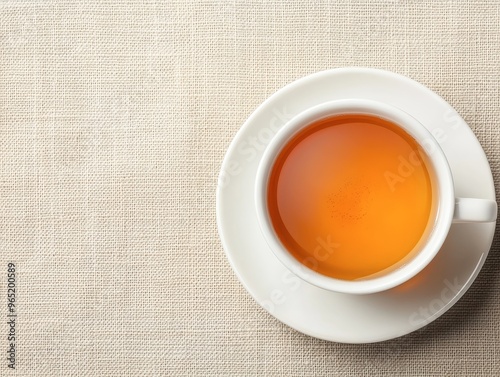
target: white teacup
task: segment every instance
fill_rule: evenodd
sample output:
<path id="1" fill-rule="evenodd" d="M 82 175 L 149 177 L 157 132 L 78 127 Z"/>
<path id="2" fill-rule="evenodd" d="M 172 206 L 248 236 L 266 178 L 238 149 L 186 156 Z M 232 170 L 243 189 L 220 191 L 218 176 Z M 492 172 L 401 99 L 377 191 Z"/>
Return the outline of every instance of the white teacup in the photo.
<path id="1" fill-rule="evenodd" d="M 258 168 L 255 189 L 255 197 L 258 220 L 264 237 L 272 251 L 285 267 L 304 280 L 319 287 L 332 291 L 353 294 L 367 294 L 387 290 L 403 283 L 413 277 L 428 265 L 439 251 L 447 236 L 452 222 L 495 222 L 497 215 L 497 203 L 491 200 L 476 198 L 456 198 L 451 170 L 443 151 L 431 133 L 411 115 L 393 106 L 372 100 L 349 99 L 327 102 L 308 109 L 297 115 L 284 125 L 267 146 Z M 354 114 L 369 115 L 388 120 L 400 127 L 414 138 L 427 153 L 428 160 L 434 170 L 433 189 L 435 191 L 437 208 L 432 229 L 417 245 L 409 260 L 403 262 L 370 277 L 356 280 L 342 280 L 323 275 L 307 267 L 296 259 L 282 244 L 274 230 L 269 215 L 267 204 L 268 179 L 277 156 L 290 139 L 305 127 L 321 119 L 342 114 Z"/>

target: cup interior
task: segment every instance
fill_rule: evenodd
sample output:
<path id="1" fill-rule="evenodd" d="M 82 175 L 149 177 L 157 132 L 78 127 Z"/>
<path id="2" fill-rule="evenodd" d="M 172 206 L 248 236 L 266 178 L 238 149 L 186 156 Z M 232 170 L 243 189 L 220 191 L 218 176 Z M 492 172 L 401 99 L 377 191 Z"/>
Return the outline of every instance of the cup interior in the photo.
<path id="1" fill-rule="evenodd" d="M 353 99 L 327 102 L 308 109 L 294 117 L 280 129 L 265 150 L 258 168 L 255 189 L 255 198 L 258 220 L 265 239 L 272 251 L 282 264 L 302 279 L 321 288 L 341 293 L 362 294 L 374 293 L 392 288 L 410 279 L 423 269 L 430 262 L 440 249 L 447 235 L 452 222 L 455 198 L 451 172 L 444 153 L 431 133 L 413 117 L 398 108 L 377 101 Z M 413 250 L 397 263 L 372 275 L 354 280 L 337 279 L 317 272 L 295 258 L 280 240 L 274 228 L 270 217 L 267 199 L 270 174 L 278 155 L 293 137 L 307 127 L 322 119 L 346 114 L 367 115 L 383 119 L 397 125 L 414 139 L 425 152 L 432 177 L 433 205 L 429 222 L 422 237 Z"/>

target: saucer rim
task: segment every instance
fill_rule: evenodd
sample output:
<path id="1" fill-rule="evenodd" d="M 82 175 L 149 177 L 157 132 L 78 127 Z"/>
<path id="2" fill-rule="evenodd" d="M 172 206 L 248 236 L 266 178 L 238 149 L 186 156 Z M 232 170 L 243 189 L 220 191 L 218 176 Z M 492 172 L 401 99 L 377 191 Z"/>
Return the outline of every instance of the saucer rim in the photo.
<path id="1" fill-rule="evenodd" d="M 226 256 L 236 277 L 253 299 L 269 314 L 281 322 L 299 332 L 319 339 L 341 343 L 354 344 L 375 343 L 397 338 L 414 332 L 426 326 L 441 316 L 457 303 L 474 282 L 483 266 L 491 248 L 495 232 L 495 222 L 491 229 L 488 243 L 489 249 L 482 253 L 475 268 L 470 275 L 467 281 L 462 285 L 460 290 L 446 306 L 409 331 L 405 331 L 398 335 L 380 336 L 362 340 L 358 338 L 354 340 L 348 336 L 338 336 L 334 339 L 316 331 L 306 330 L 284 321 L 264 307 L 255 294 L 249 283 L 243 278 L 229 249 L 226 238 L 226 233 L 223 228 L 221 215 L 222 211 L 221 198 L 223 194 L 219 183 L 216 190 L 216 220 L 219 236 Z M 449 103 L 431 89 L 408 77 L 400 74 L 375 68 L 357 67 L 343 67 L 320 71 L 300 78 L 286 85 L 267 98 L 254 110 L 235 134 L 224 156 L 219 175 L 219 179 L 230 161 L 229 156 L 233 155 L 245 131 L 266 107 L 270 105 L 273 101 L 309 81 L 318 79 L 324 76 L 358 73 L 363 74 L 367 73 L 382 76 L 387 76 L 397 80 L 401 80 L 410 85 L 417 86 L 435 101 L 439 101 L 450 109 L 455 110 Z M 481 146 L 482 153 L 480 157 L 485 165 L 484 168 L 488 167 L 490 184 L 492 191 L 490 199 L 496 200 L 493 178 L 490 165 L 482 147 L 473 132 L 461 116 L 457 114 L 467 127 L 467 138 L 472 138 Z"/>

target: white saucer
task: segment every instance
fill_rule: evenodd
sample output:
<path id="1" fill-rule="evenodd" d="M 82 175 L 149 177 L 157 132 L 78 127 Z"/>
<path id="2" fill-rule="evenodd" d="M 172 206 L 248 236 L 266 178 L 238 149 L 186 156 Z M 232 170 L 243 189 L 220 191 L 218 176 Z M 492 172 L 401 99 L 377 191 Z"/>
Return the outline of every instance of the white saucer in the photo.
<path id="1" fill-rule="evenodd" d="M 429 266 L 409 282 L 385 292 L 359 296 L 334 293 L 308 284 L 289 272 L 274 256 L 261 235 L 254 206 L 254 183 L 256 171 L 265 146 L 279 128 L 291 117 L 311 106 L 334 99 L 357 98 L 383 101 L 398 107 L 414 116 L 438 138 L 452 169 L 457 197 L 475 197 L 495 200 L 494 183 L 489 165 L 481 146 L 471 130 L 447 102 L 427 88 L 409 78 L 381 70 L 358 68 L 346 68 L 325 71 L 303 78 L 288 85 L 270 97 L 252 114 L 239 131 L 230 146 L 223 162 L 217 192 L 217 218 L 220 237 L 228 258 L 239 279 L 255 300 L 280 321 L 303 333 L 326 340 L 349 343 L 365 343 L 381 341 L 401 336 L 416 330 L 435 320 L 456 303 L 472 284 L 484 263 L 493 240 L 495 224 L 453 224 L 449 235 L 442 249 Z"/>

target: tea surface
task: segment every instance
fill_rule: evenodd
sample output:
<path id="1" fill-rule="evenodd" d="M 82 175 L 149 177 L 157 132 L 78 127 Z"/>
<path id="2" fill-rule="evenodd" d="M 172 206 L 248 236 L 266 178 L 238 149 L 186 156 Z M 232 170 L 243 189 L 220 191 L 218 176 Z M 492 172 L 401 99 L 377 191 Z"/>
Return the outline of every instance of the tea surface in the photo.
<path id="1" fill-rule="evenodd" d="M 370 276 L 394 265 L 410 253 L 425 233 L 432 214 L 432 184 L 428 158 L 415 140 L 395 124 L 375 117 L 363 115 L 342 115 L 321 120 L 300 131 L 284 148 L 276 159 L 269 180 L 267 197 L 269 212 L 274 229 L 282 243 L 298 261 L 322 274 L 345 280 L 352 280 Z"/>

